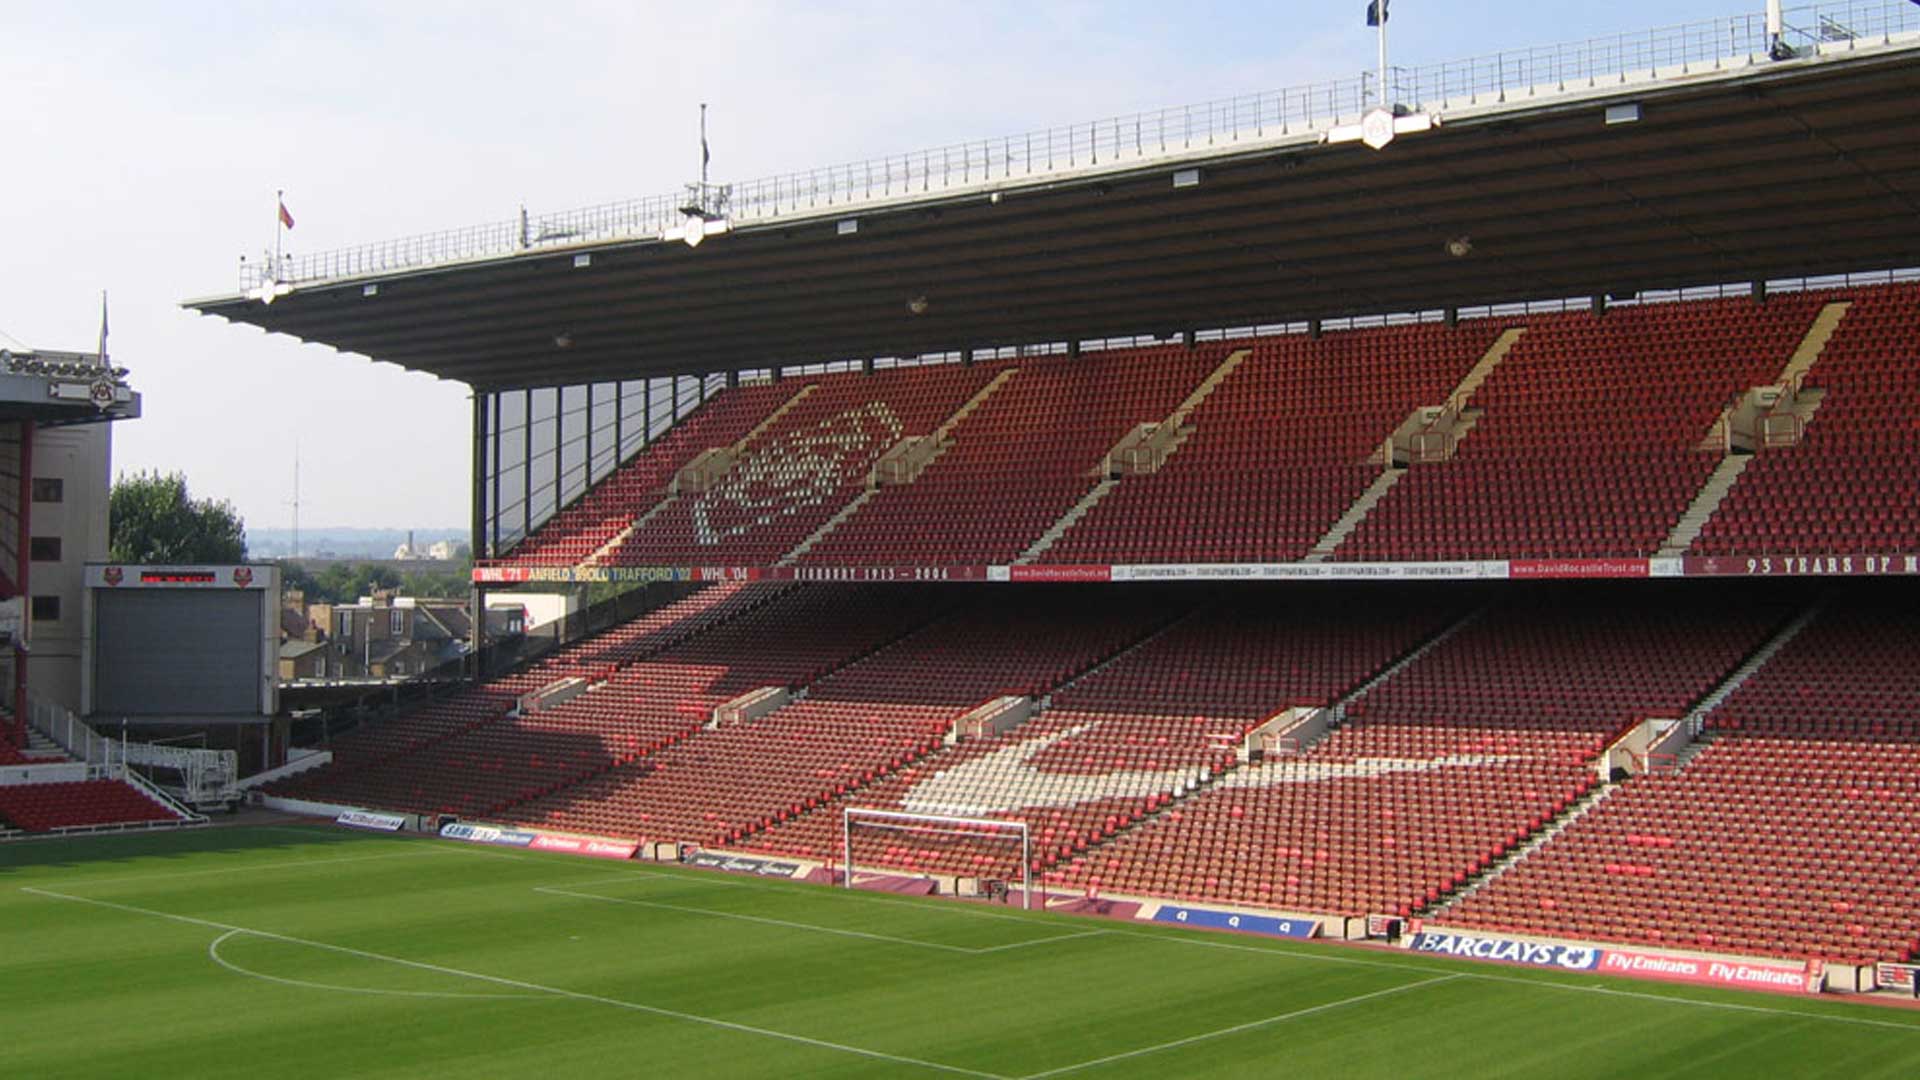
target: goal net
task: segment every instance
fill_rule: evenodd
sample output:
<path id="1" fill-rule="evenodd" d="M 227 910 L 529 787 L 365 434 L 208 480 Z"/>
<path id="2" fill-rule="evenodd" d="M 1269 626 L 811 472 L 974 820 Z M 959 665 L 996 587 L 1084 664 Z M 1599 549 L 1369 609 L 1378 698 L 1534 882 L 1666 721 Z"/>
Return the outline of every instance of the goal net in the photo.
<path id="1" fill-rule="evenodd" d="M 846 888 L 855 888 L 856 873 L 900 872 L 951 879 L 956 894 L 1015 900 L 1029 909 L 1033 906 L 1031 846 L 1028 825 L 1023 821 L 963 817 L 849 806 L 843 810 L 843 852 Z"/>

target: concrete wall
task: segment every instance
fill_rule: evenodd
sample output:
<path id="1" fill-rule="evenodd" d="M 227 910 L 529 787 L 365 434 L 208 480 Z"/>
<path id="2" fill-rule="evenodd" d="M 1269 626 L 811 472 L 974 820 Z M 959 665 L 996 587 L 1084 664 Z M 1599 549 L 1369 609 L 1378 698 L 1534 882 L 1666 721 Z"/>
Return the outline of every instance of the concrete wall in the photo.
<path id="1" fill-rule="evenodd" d="M 108 559 L 108 496 L 110 488 L 111 424 L 101 423 L 35 430 L 31 469 L 35 479 L 59 478 L 64 484 L 61 502 L 33 502 L 30 507 L 30 536 L 61 539 L 60 559 L 31 563 L 28 597 L 58 597 L 59 618 L 32 620 L 32 599 L 27 603 L 28 681 L 30 691 L 78 712 L 80 703 L 82 613 L 85 563 Z"/>

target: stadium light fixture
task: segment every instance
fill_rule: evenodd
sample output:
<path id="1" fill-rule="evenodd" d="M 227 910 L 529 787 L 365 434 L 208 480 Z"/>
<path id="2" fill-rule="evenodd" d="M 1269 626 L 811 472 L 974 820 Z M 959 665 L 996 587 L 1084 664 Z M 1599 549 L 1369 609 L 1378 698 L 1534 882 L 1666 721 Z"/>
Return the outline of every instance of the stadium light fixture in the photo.
<path id="1" fill-rule="evenodd" d="M 930 307 L 929 299 L 923 294 L 912 296 L 905 305 L 909 313 L 915 316 L 924 315 Z"/>
<path id="2" fill-rule="evenodd" d="M 859 230 L 859 220 L 855 218 L 841 219 L 836 224 L 836 235 L 841 236 L 856 235 Z"/>
<path id="3" fill-rule="evenodd" d="M 261 284 L 247 294 L 249 298 L 258 300 L 265 305 L 270 305 L 275 299 L 288 295 L 295 290 L 289 282 L 274 280 L 263 280 Z"/>
<path id="4" fill-rule="evenodd" d="M 1174 188 L 1178 189 L 1198 186 L 1201 182 L 1201 171 L 1196 168 L 1178 170 L 1173 174 L 1172 183 Z"/>
<path id="5" fill-rule="evenodd" d="M 663 241 L 682 241 L 689 247 L 697 247 L 708 237 L 723 234 L 730 231 L 730 222 L 723 217 L 711 216 L 695 213 L 687 213 L 680 226 L 666 230 L 660 235 Z"/>
<path id="6" fill-rule="evenodd" d="M 1463 258 L 1473 253 L 1474 247 L 1472 239 L 1464 234 L 1448 240 L 1445 246 L 1446 253 L 1456 258 Z"/>
<path id="7" fill-rule="evenodd" d="M 1375 150 L 1382 149 L 1400 135 L 1422 133 L 1442 125 L 1441 116 L 1422 112 L 1402 113 L 1383 107 L 1377 107 L 1365 113 L 1359 123 L 1337 126 L 1322 135 L 1322 143 L 1333 144 L 1358 141 Z"/>

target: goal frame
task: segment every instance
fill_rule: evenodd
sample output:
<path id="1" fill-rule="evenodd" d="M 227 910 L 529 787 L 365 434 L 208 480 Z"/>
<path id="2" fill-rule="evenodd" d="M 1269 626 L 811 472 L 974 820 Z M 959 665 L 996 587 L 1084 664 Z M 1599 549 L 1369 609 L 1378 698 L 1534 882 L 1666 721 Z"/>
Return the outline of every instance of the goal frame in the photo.
<path id="1" fill-rule="evenodd" d="M 843 807 L 842 823 L 843 879 L 845 888 L 854 889 L 855 864 L 852 841 L 853 830 L 856 820 L 884 825 L 921 827 L 918 831 L 942 832 L 946 835 L 978 835 L 982 833 L 1017 834 L 1020 842 L 1020 878 L 1023 908 L 1030 910 L 1034 907 L 1034 896 L 1030 829 L 1027 821 L 919 813 L 871 807 L 850 807 Z"/>

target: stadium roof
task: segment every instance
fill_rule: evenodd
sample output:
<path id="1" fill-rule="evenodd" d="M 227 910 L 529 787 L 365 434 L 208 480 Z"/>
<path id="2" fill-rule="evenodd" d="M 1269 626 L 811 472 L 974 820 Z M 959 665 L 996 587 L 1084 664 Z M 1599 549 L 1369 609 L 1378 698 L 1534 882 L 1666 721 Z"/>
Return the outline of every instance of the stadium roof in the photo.
<path id="1" fill-rule="evenodd" d="M 1920 85 L 1920 7 L 1888 2 L 1877 39 L 1821 32 L 1793 57 L 1777 61 L 1742 44 L 1740 19 L 1699 59 L 1681 42 L 1579 60 L 1578 45 L 1396 74 L 1394 96 L 1439 122 L 1376 151 L 1351 140 L 1364 107 L 1356 87 L 1311 88 L 1182 109 L 957 147 L 726 189 L 731 230 L 692 247 L 663 233 L 679 221 L 678 200 L 663 199 L 313 257 L 287 266 L 269 304 L 242 292 L 187 303 L 196 310 L 487 388 L 720 371 L 1023 343 L 1077 340 L 1758 280 L 1920 266 L 1920 140 L 1912 136 Z"/>

